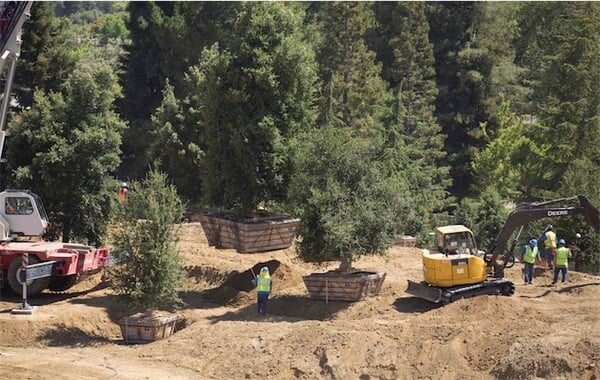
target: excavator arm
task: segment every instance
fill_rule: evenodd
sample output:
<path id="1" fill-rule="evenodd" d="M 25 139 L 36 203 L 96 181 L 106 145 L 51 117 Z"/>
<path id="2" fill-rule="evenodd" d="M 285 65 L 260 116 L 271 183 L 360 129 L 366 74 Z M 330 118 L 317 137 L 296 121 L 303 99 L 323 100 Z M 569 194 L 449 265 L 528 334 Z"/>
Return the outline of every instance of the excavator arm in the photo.
<path id="1" fill-rule="evenodd" d="M 513 242 L 507 253 L 506 248 L 510 238 L 513 233 L 517 228 L 525 226 L 532 221 L 548 218 L 560 218 L 575 215 L 582 214 L 589 225 L 593 227 L 596 231 L 600 231 L 600 211 L 590 203 L 586 196 L 582 195 L 572 197 L 562 198 L 544 202 L 539 202 L 522 205 L 514 210 L 509 216 L 503 227 L 499 236 L 494 245 L 484 258 L 488 266 L 493 268 L 493 276 L 497 278 L 502 278 L 504 274 L 504 268 L 509 267 L 514 261 L 513 251 L 517 242 L 518 237 Z M 572 203 L 577 199 L 577 205 L 566 205 L 568 202 Z"/>

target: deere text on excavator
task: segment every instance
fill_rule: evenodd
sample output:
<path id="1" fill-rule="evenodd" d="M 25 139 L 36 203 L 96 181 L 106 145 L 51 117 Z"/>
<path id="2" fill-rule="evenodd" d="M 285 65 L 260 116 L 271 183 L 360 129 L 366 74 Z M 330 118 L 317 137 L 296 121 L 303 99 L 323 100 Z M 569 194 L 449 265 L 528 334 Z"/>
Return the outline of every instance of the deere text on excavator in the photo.
<path id="1" fill-rule="evenodd" d="M 562 198 L 549 201 L 524 204 L 512 211 L 506 221 L 494 245 L 487 253 L 478 251 L 473 234 L 467 227 L 460 225 L 438 227 L 435 232 L 436 248 L 430 250 L 425 249 L 423 253 L 423 267 L 424 281 L 419 283 L 408 280 L 407 293 L 433 302 L 446 304 L 456 300 L 486 294 L 511 296 L 514 292 L 514 283 L 504 278 L 504 269 L 512 267 L 515 261 L 514 250 L 523 228 L 533 221 L 548 218 L 559 218 L 582 214 L 589 225 L 600 232 L 600 212 L 591 204 L 586 196 L 579 195 L 574 197 Z M 518 231 L 509 248 L 507 243 L 516 230 Z"/>

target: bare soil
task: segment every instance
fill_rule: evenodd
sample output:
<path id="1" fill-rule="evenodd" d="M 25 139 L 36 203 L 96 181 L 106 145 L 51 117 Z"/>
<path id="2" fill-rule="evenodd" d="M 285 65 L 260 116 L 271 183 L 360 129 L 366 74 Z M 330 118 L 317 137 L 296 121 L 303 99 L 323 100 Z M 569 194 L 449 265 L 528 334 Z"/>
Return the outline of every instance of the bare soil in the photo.
<path id="1" fill-rule="evenodd" d="M 118 322 L 126 313 L 107 284 L 102 282 L 100 274 L 87 278 L 63 294 L 44 293 L 28 302 L 36 308 L 32 315 L 16 315 L 9 312 L 21 304 L 20 298 L 0 293 L 0 379 L 251 379 L 255 378 L 296 379 L 600 379 L 600 278 L 571 270 L 568 283 L 552 286 L 550 272 L 539 268 L 533 285 L 523 285 L 520 263 L 507 271 L 507 276 L 516 283 L 514 296 L 482 296 L 458 301 L 444 307 L 406 295 L 407 279 L 422 280 L 420 249 L 393 247 L 385 257 L 365 257 L 354 265 L 361 270 L 387 272 L 380 295 L 358 302 L 311 301 L 302 280 L 303 275 L 335 269 L 337 262 L 324 266 L 302 263 L 296 258 L 293 248 L 258 254 L 245 254 L 209 247 L 199 223 L 182 224 L 180 248 L 189 278 L 181 294 L 186 306 L 176 312 L 178 318 L 177 331 L 171 337 L 147 344 L 131 345 L 124 344 Z M 274 288 L 267 317 L 257 316 L 249 270 L 268 262 L 278 267 L 273 274 Z"/>

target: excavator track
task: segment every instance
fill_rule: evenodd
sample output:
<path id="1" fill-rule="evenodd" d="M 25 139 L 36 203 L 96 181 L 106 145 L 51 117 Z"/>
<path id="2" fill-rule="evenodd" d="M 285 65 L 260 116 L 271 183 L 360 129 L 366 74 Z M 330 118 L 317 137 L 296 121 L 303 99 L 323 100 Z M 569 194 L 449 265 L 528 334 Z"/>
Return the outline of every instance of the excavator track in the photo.
<path id="1" fill-rule="evenodd" d="M 514 283 L 505 279 L 498 279 L 494 280 L 490 280 L 480 283 L 472 285 L 454 287 L 443 290 L 441 297 L 441 302 L 444 304 L 448 304 L 457 300 L 482 295 L 499 295 L 510 296 L 514 294 L 515 288 Z"/>

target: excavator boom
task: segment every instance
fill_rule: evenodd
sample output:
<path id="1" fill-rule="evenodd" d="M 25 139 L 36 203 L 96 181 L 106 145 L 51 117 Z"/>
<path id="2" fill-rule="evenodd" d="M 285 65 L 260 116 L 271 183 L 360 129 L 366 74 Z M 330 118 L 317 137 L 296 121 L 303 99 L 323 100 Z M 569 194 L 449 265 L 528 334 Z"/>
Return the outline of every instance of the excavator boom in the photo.
<path id="1" fill-rule="evenodd" d="M 507 244 L 514 231 L 520 226 L 524 226 L 533 221 L 548 218 L 560 218 L 568 216 L 583 214 L 587 223 L 597 231 L 600 231 L 600 211 L 592 205 L 586 196 L 581 195 L 566 198 L 562 198 L 544 202 L 539 202 L 522 205 L 517 208 L 510 214 L 501 231 L 499 236 L 494 245 L 486 255 L 485 260 L 493 269 L 494 277 L 499 278 L 503 278 L 503 269 L 507 267 L 513 258 L 512 253 L 516 240 L 506 253 Z M 577 201 L 576 205 L 566 205 L 573 202 Z M 499 263 L 497 259 L 501 259 Z"/>

